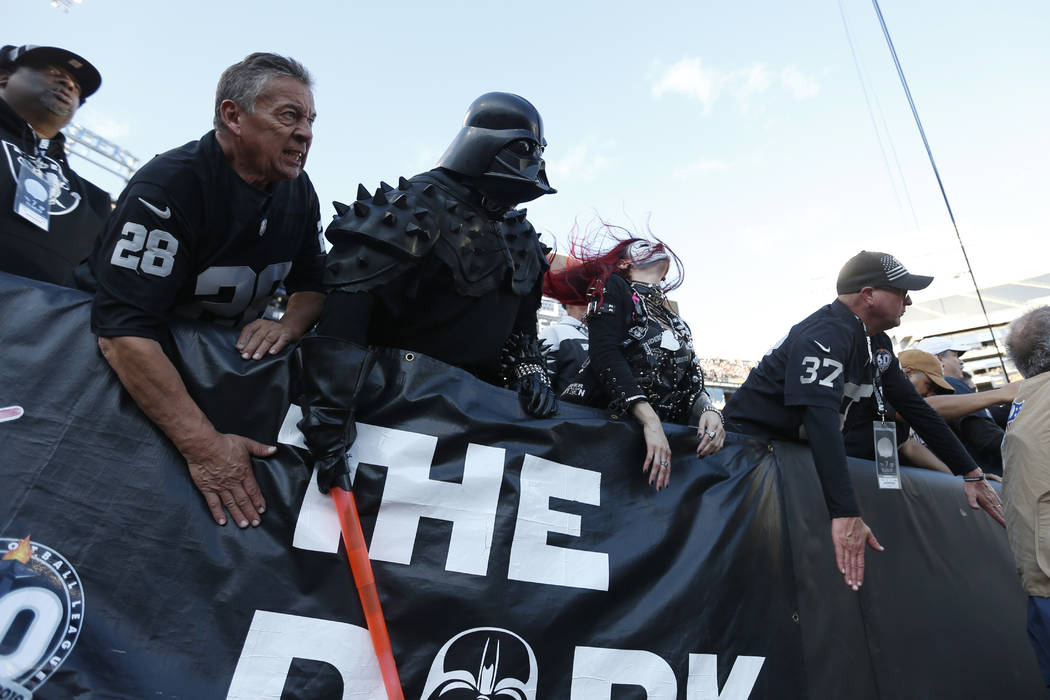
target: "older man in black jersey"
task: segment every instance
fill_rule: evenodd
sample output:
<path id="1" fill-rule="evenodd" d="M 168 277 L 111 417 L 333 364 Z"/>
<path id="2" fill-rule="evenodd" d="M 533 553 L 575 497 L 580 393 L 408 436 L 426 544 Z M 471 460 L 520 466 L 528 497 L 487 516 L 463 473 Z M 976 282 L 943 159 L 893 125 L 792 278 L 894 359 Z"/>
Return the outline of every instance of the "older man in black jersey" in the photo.
<path id="1" fill-rule="evenodd" d="M 883 551 L 871 530 L 862 520 L 848 472 L 843 430 L 853 430 L 858 422 L 873 428 L 873 421 L 891 421 L 898 411 L 944 462 L 966 476 L 964 485 L 971 508 L 983 508 L 1003 525 L 1002 502 L 951 430 L 916 391 L 901 369 L 885 331 L 897 326 L 911 300 L 908 292 L 927 288 L 933 277 L 911 274 L 893 255 L 863 251 L 845 263 L 837 280 L 838 298 L 796 325 L 761 361 L 727 405 L 725 415 L 728 429 L 768 439 L 809 440 L 831 521 L 831 532 L 839 567 L 847 584 L 857 591 L 863 582 L 865 545 Z"/>
<path id="2" fill-rule="evenodd" d="M 271 455 L 275 449 L 239 435 L 219 433 L 187 392 L 180 375 L 162 349 L 170 314 L 242 328 L 235 350 L 246 360 L 277 353 L 312 326 L 322 307 L 323 254 L 318 199 L 303 168 L 310 147 L 315 114 L 310 75 L 297 61 L 272 54 L 255 53 L 224 71 L 217 89 L 213 130 L 200 139 L 154 158 L 137 173 L 122 194 L 91 262 L 97 288 L 91 323 L 106 358 L 141 409 L 169 437 L 186 460 L 193 481 L 204 496 L 215 522 L 225 525 L 227 510 L 238 526 L 258 525 L 266 504 L 253 475 L 249 457 Z M 270 297 L 282 284 L 290 295 L 286 312 L 279 322 L 260 319 Z"/>

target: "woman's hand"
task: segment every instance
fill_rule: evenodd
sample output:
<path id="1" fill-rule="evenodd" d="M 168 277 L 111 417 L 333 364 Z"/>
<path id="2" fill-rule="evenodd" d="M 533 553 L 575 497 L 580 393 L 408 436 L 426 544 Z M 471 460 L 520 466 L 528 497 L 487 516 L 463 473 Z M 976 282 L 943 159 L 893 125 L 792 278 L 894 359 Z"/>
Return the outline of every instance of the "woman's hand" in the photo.
<path id="1" fill-rule="evenodd" d="M 697 457 L 702 458 L 718 452 L 723 447 L 725 439 L 725 432 L 720 414 L 713 410 L 705 410 L 699 417 L 697 437 L 698 438 Z"/>
<path id="2" fill-rule="evenodd" d="M 642 425 L 646 448 L 646 456 L 642 469 L 643 473 L 649 473 L 649 485 L 655 485 L 657 491 L 668 486 L 671 466 L 671 451 L 659 417 L 647 401 L 641 401 L 631 406 L 631 411 L 634 416 Z"/>

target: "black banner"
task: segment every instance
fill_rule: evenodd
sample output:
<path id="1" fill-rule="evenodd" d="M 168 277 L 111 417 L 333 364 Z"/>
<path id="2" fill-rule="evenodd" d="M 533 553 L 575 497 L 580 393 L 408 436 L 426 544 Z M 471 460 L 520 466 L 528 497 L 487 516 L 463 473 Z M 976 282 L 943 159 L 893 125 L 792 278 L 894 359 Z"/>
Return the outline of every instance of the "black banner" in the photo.
<path id="1" fill-rule="evenodd" d="M 607 699 L 1041 697 L 1039 674 L 1025 636 L 1024 600 L 1003 531 L 984 514 L 968 509 L 959 479 L 905 468 L 903 491 L 878 491 L 871 462 L 850 465 L 865 517 L 888 551 L 869 554 L 866 582 L 859 595 L 847 589 L 836 569 L 819 486 L 805 446 L 758 443 L 738 436 L 718 455 L 697 461 L 691 429 L 667 426 L 674 457 L 671 488 L 655 493 L 640 472 L 644 444 L 635 424 L 572 405 L 547 421 L 525 417 L 514 395 L 426 357 L 391 350 L 382 353 L 365 392 L 371 399 L 359 419 L 354 485 L 406 698 Z M 234 333 L 208 326 L 178 325 L 169 348 L 191 391 L 218 427 L 282 445 L 276 457 L 255 462 L 268 507 L 260 529 L 215 527 L 176 450 L 139 412 L 101 357 L 88 326 L 89 300 L 76 292 L 0 274 L 0 554 L 0 673 L 7 698 L 31 691 L 35 697 L 382 698 L 384 693 L 330 501 L 314 487 L 294 424 L 298 407 L 286 410 L 294 373 L 287 355 L 260 363 L 242 361 L 233 349 Z"/>

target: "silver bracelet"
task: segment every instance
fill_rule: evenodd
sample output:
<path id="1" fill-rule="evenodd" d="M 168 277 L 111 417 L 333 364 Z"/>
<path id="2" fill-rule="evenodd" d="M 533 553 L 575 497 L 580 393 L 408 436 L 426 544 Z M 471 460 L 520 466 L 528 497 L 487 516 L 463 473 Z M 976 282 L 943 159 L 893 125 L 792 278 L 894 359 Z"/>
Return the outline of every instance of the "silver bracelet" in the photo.
<path id="1" fill-rule="evenodd" d="M 701 411 L 700 416 L 707 412 L 714 412 L 718 416 L 723 427 L 724 427 L 724 417 L 722 411 L 721 411 L 713 406 L 708 406 Z"/>

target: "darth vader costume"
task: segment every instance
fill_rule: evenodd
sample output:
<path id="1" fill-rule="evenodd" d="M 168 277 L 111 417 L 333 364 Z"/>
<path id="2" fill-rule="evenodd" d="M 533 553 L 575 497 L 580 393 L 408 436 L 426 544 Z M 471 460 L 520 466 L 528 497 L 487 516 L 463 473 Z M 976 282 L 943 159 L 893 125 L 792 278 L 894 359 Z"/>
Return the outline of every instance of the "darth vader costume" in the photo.
<path id="1" fill-rule="evenodd" d="M 314 457 L 322 492 L 337 484 L 348 488 L 344 455 L 354 438 L 354 394 L 370 358 L 367 346 L 393 347 L 420 352 L 468 371 L 486 381 L 518 390 L 523 410 L 536 417 L 554 414 L 556 404 L 540 344 L 536 338 L 536 319 L 547 255 L 524 211 L 513 206 L 556 191 L 548 185 L 542 154 L 545 146 L 540 115 L 531 103 L 517 95 L 495 92 L 480 96 L 468 109 L 464 125 L 434 169 L 408 179 L 400 178 L 396 187 L 383 183 L 371 194 L 362 184 L 352 205 L 337 204 L 337 216 L 325 233 L 333 247 L 328 256 L 325 279 L 328 295 L 316 335 L 304 339 L 299 350 L 304 370 L 304 417 L 299 426 Z"/>

